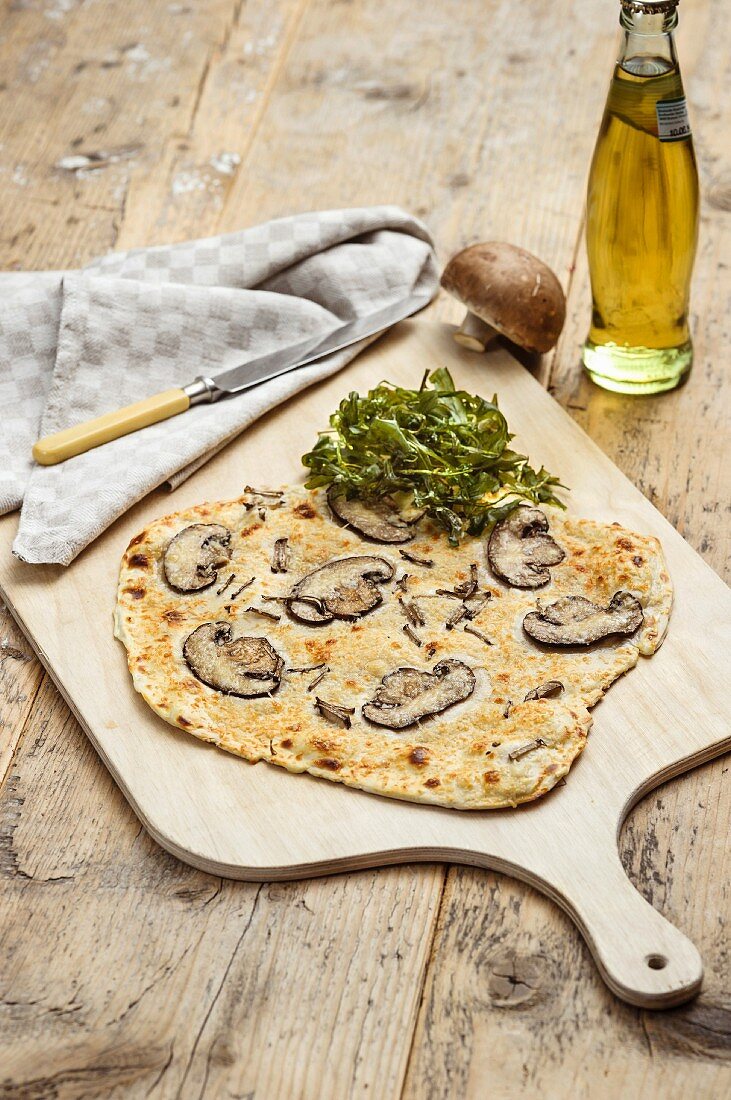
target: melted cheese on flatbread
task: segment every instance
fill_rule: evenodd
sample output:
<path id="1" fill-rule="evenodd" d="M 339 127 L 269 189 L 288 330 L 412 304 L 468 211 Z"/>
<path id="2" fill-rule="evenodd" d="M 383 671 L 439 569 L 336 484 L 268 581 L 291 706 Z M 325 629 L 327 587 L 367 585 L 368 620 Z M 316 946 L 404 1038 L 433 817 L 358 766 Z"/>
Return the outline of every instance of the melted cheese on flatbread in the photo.
<path id="1" fill-rule="evenodd" d="M 545 794 L 565 775 L 585 745 L 591 721 L 589 711 L 615 679 L 661 645 L 670 614 L 672 590 L 659 542 L 618 527 L 575 518 L 553 508 L 545 508 L 551 535 L 567 554 L 552 570 L 550 583 L 537 591 L 513 589 L 496 579 L 487 565 L 484 540 L 471 538 L 455 549 L 429 520 L 422 520 L 405 551 L 433 561 L 431 569 L 404 559 L 396 547 L 371 543 L 333 521 L 322 492 L 291 487 L 278 504 L 271 498 L 252 508 L 250 498 L 202 505 L 155 521 L 133 539 L 122 561 L 114 633 L 125 645 L 135 689 L 166 722 L 253 763 L 263 760 L 295 772 L 306 772 L 381 795 L 463 809 L 514 806 Z M 323 663 L 327 674 L 312 688 L 321 671 L 287 671 L 272 696 L 241 698 L 221 693 L 198 680 L 183 659 L 183 644 L 195 629 L 208 621 L 229 623 L 233 637 L 265 637 L 283 659 L 286 671 Z M 287 595 L 296 581 L 333 558 L 374 553 L 394 565 L 393 580 L 378 586 L 383 602 L 360 619 L 308 626 L 291 617 L 282 603 L 262 598 Z M 373 699 L 383 677 L 401 666 L 427 671 L 446 658 L 461 660 L 473 670 L 477 684 L 470 698 L 400 732 L 374 725 L 362 716 L 361 707 Z M 620 588 L 633 593 L 643 605 L 644 622 L 634 636 L 608 639 L 587 648 L 551 648 L 534 644 L 521 627 L 525 614 L 564 595 L 581 595 L 604 606 Z M 162 558 L 172 537 L 193 523 L 221 524 L 232 532 L 230 563 L 219 570 L 217 582 L 202 591 L 178 594 L 166 584 Z M 474 563 L 480 588 L 492 594 L 476 617 L 447 630 L 445 623 L 460 604 L 435 592 L 469 580 Z M 414 628 L 420 647 L 407 632 L 400 596 L 416 601 L 426 625 Z M 316 697 L 354 710 L 349 728 L 318 711 Z M 527 692 L 549 680 L 560 680 L 566 690 L 558 697 L 523 702 Z M 288 538 L 288 571 L 284 574 L 271 571 L 275 540 Z M 248 609 L 253 607 L 277 616 L 277 622 Z"/>

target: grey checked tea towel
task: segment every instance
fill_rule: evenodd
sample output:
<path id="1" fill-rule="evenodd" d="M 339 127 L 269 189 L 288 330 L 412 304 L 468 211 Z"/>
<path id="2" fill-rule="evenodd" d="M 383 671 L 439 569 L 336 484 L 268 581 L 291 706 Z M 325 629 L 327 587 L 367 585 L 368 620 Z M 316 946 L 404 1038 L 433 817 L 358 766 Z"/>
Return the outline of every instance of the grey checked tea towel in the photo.
<path id="1" fill-rule="evenodd" d="M 215 238 L 111 254 L 76 272 L 0 274 L 0 513 L 22 508 L 13 552 L 27 562 L 66 564 L 137 500 L 166 481 L 176 486 L 235 435 L 267 411 L 309 385 L 340 370 L 364 347 L 367 340 L 232 399 L 196 407 L 181 415 L 52 467 L 37 467 L 30 455 L 34 440 L 165 389 L 186 384 L 199 374 L 209 375 L 314 334 L 326 334 L 342 322 L 378 310 L 416 291 L 436 293 L 438 276 L 431 238 L 423 224 L 395 206 L 306 213 Z"/>

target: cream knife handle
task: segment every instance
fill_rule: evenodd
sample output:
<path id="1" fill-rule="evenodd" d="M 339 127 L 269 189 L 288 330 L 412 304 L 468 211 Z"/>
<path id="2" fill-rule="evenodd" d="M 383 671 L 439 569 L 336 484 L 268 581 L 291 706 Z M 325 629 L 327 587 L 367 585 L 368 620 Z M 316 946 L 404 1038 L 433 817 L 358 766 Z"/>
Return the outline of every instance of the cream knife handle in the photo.
<path id="1" fill-rule="evenodd" d="M 52 465 L 58 463 L 125 435 L 186 411 L 192 402 L 186 390 L 174 388 L 152 396 L 133 404 L 41 439 L 33 447 L 33 458 L 41 465 Z"/>

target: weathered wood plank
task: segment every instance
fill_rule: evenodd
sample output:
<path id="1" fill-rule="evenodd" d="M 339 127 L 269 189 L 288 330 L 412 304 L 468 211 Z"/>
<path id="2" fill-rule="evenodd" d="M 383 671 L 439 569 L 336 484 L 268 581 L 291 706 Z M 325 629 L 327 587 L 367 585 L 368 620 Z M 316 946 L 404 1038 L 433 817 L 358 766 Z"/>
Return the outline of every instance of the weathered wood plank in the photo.
<path id="1" fill-rule="evenodd" d="M 335 206 L 396 202 L 427 218 L 444 255 L 473 240 L 505 236 L 538 252 L 566 279 L 572 260 L 586 166 L 600 112 L 595 94 L 606 82 L 612 47 L 598 17 L 604 6 L 597 0 L 581 6 L 582 35 L 570 36 L 571 70 L 581 74 L 581 96 L 555 55 L 547 65 L 546 42 L 552 42 L 549 54 L 561 51 L 559 38 L 575 13 L 571 0 L 532 8 L 530 18 L 517 16 L 509 0 L 453 0 L 420 8 L 416 19 L 412 0 L 395 0 L 387 7 L 365 3 L 311 5 L 268 103 L 265 121 L 253 141 L 246 172 L 239 172 L 220 221 L 223 228 L 236 228 L 243 221 L 281 215 L 304 205 Z"/>
<path id="2" fill-rule="evenodd" d="M 470 1100 L 488 1095 L 569 1097 L 583 1100 L 624 1096 L 663 1097 L 705 1097 L 725 1095 L 731 1080 L 731 1018 L 726 1000 L 728 981 L 723 929 L 707 915 L 728 913 L 729 860 L 722 838 L 729 811 L 728 789 L 712 783 L 710 766 L 667 786 L 648 811 L 638 812 L 624 835 L 624 864 L 647 898 L 696 941 L 708 962 L 705 991 L 694 1003 L 666 1013 L 646 1013 L 623 1005 L 609 994 L 567 918 L 543 898 L 510 879 L 460 868 L 450 870 L 404 1095 L 407 1100 L 456 1096 Z M 707 861 L 697 849 L 691 861 L 683 851 L 679 822 L 691 802 L 697 838 L 704 836 L 711 850 Z M 668 855 L 668 837 L 674 838 Z"/>
<path id="3" fill-rule="evenodd" d="M 652 1097 L 721 1095 L 731 1083 L 731 1021 L 727 1000 L 730 976 L 725 930 L 731 906 L 728 884 L 731 872 L 725 839 L 731 831 L 731 800 L 726 782 L 729 761 L 720 760 L 662 788 L 632 811 L 619 844 L 627 872 L 644 895 L 696 942 L 707 966 L 704 990 L 698 1001 L 669 1013 L 643 1013 L 618 1004 L 597 981 L 590 960 L 562 916 L 546 909 L 546 902 L 516 882 L 457 868 L 450 873 L 404 1097 L 498 1094 L 592 1097 L 628 1094 Z M 567 325 L 553 360 L 543 368 L 553 394 L 718 571 L 728 570 L 728 525 L 724 502 L 731 500 L 728 464 L 728 373 L 721 351 L 731 289 L 724 276 L 723 257 L 728 251 L 728 174 L 724 166 L 725 138 L 717 106 L 728 46 L 709 19 L 710 6 L 699 0 L 682 8 L 681 57 L 696 128 L 705 200 L 693 301 L 697 365 L 685 389 L 659 398 L 634 399 L 606 393 L 585 380 L 578 361 L 589 312 L 588 276 L 582 239 L 571 284 Z M 489 913 L 482 913 L 481 895 L 488 896 Z"/>
<path id="4" fill-rule="evenodd" d="M 13 209 L 14 228 L 0 257 L 2 267 L 75 267 L 115 245 L 131 172 L 136 168 L 147 174 L 157 170 L 170 135 L 186 134 L 197 104 L 211 53 L 224 38 L 239 6 L 236 0 L 212 0 L 204 5 L 180 3 L 150 5 L 146 0 L 129 0 L 122 5 L 106 0 L 87 5 L 79 0 L 51 0 L 42 4 L 7 4 L 0 50 L 3 79 L 0 86 L 0 193 L 4 209 Z M 23 215 L 16 202 L 28 207 Z"/>
<path id="5" fill-rule="evenodd" d="M 212 48 L 185 133 L 172 132 L 166 142 L 161 164 L 152 176 L 142 168 L 132 175 L 118 245 L 123 248 L 205 236 L 218 231 L 221 212 L 239 173 L 245 170 L 249 150 L 263 118 L 271 89 L 283 66 L 309 0 L 272 0 L 268 3 L 236 4 L 221 40 Z M 247 223 L 240 218 L 232 228 L 241 228 Z M 261 219 L 253 213 L 252 222 Z"/>
<path id="6" fill-rule="evenodd" d="M 5 911 L 10 914 L 0 952 L 21 965 L 8 971 L 0 1012 L 8 1094 L 44 1096 L 48 1094 L 192 1095 L 240 1076 L 242 1089 L 255 1088 L 268 1094 L 342 1096 L 347 1091 L 395 1095 L 403 1078 L 443 876 L 442 869 L 404 869 L 268 889 L 210 880 L 166 857 L 140 830 L 47 680 L 4 791 Z M 237 5 L 199 75 L 195 108 L 166 142 L 157 163 L 142 163 L 118 206 L 126 205 L 119 235 L 114 213 L 103 244 L 92 242 L 87 252 L 50 260 L 39 245 L 37 266 L 78 263 L 113 243 L 124 246 L 215 231 L 225 188 L 240 166 L 219 156 L 239 149 L 228 96 L 235 79 L 248 114 L 237 121 L 255 130 L 268 83 L 280 68 L 304 4 L 291 4 L 278 25 L 270 5 Z M 65 209 L 63 197 L 31 199 L 49 212 L 50 232 Z M 221 189 L 202 179 L 212 158 L 226 168 Z M 299 1044 L 297 1057 L 271 1057 L 282 1042 Z M 77 907 L 88 911 L 87 921 L 67 923 L 64 914 Z M 51 832 L 44 834 L 36 812 L 41 805 Z M 334 1070 L 329 1053 L 332 1044 L 340 1053 Z M 62 769 L 50 768 L 46 748 Z M 48 951 L 36 949 L 36 942 L 50 942 Z"/>
<path id="7" fill-rule="evenodd" d="M 139 0 L 121 6 L 107 1 L 89 6 L 67 0 L 41 5 L 7 4 L 0 47 L 4 78 L 0 84 L 0 199 L 7 214 L 0 232 L 0 268 L 13 269 L 76 267 L 115 245 L 123 218 L 130 171 L 140 163 L 146 173 L 158 169 L 169 134 L 189 129 L 216 44 L 225 39 L 241 8 L 235 0 L 217 0 L 203 9 L 183 4 L 167 4 L 150 27 L 150 5 Z M 14 707 L 11 720 L 0 713 L 6 733 L 0 741 L 0 777 L 4 772 L 22 730 L 30 680 L 4 660 L 2 670 L 5 704 Z M 63 167 L 69 157 L 86 158 L 87 168 Z"/>
<path id="8" fill-rule="evenodd" d="M 472 240 L 494 236 L 511 238 L 544 256 L 566 283 L 574 260 L 584 179 L 612 51 L 601 0 L 536 7 L 519 18 L 505 0 L 450 2 L 414 12 L 413 4 L 234 3 L 154 5 L 128 4 L 12 6 L 0 48 L 11 97 L 21 104 L 0 114 L 0 188 L 5 212 L 0 263 L 17 267 L 73 266 L 106 249 L 229 229 L 305 207 L 395 200 L 427 217 L 443 256 Z M 5 923 L 14 981 L 1 1012 L 14 1060 L 9 1095 L 216 1095 L 232 1080 L 235 1094 L 396 1095 L 442 878 L 438 869 L 404 869 L 267 889 L 213 881 L 170 859 L 145 837 L 52 689 L 45 683 L 2 796 L 12 867 L 4 881 L 14 920 Z M 555 1095 L 608 1095 L 590 1052 L 601 1043 L 605 1067 L 629 1053 L 640 1077 L 609 1076 L 612 1083 L 660 1080 L 646 1068 L 648 1042 L 662 1060 L 714 1094 L 726 1068 L 728 1023 L 717 996 L 724 980 L 721 934 L 704 912 L 725 913 L 728 903 L 712 842 L 728 824 L 728 804 L 718 802 L 718 763 L 672 785 L 637 809 L 625 833 L 623 852 L 636 882 L 654 884 L 654 901 L 698 943 L 709 965 L 708 994 L 698 1005 L 643 1021 L 608 997 L 571 926 L 547 901 L 510 880 L 463 870 L 452 871 L 405 1094 L 442 1096 L 438 1086 L 464 1083 L 474 1095 L 527 1088 L 533 1068 L 518 1057 L 539 1033 Z M 694 428 L 698 450 L 688 499 L 678 487 L 690 457 L 680 416 L 655 499 L 718 567 L 717 517 L 698 511 L 699 485 L 710 508 L 722 483 L 701 473 L 711 444 Z M 721 36 L 706 0 L 685 0 L 682 52 L 697 92 L 719 134 Z M 525 980 L 540 987 L 537 1010 L 502 1006 L 524 988 L 462 965 L 471 951 L 487 966 L 504 943 L 509 954 L 538 956 Z M 653 416 L 627 432 L 590 405 L 586 424 L 603 447 L 642 485 L 643 453 L 632 457 Z M 578 278 L 571 296 L 573 322 L 555 360 L 552 382 L 562 402 L 574 404 L 576 345 L 583 335 Z M 77 149 L 120 156 L 102 169 L 64 171 L 53 166 Z M 708 152 L 709 202 L 728 209 L 728 185 L 715 147 Z M 707 361 L 719 352 L 721 311 L 710 313 L 710 292 L 694 303 L 707 319 Z M 695 411 L 711 400 L 716 380 L 695 369 Z M 671 837 L 677 870 L 671 884 L 664 861 Z M 667 423 L 653 435 L 653 455 L 669 439 Z M 298 1052 L 282 1066 L 278 1051 L 289 1042 Z M 459 309 L 440 301 L 440 314 L 456 320 Z M 68 912 L 91 914 L 77 929 Z"/>
<path id="9" fill-rule="evenodd" d="M 441 869 L 408 867 L 299 883 L 265 886 L 217 880 L 168 857 L 143 831 L 53 687 L 46 681 L 37 699 L 29 731 L 0 797 L 0 956 L 4 960 L 0 979 L 1 1095 L 43 1096 L 118 1095 L 229 1095 L 296 1096 L 396 1095 L 403 1074 L 421 989 L 422 973 L 440 894 Z"/>
<path id="10" fill-rule="evenodd" d="M 43 672 L 27 641 L 5 607 L 0 602 L 0 784 L 10 766 L 15 749 L 32 709 L 35 697 L 39 689 Z"/>

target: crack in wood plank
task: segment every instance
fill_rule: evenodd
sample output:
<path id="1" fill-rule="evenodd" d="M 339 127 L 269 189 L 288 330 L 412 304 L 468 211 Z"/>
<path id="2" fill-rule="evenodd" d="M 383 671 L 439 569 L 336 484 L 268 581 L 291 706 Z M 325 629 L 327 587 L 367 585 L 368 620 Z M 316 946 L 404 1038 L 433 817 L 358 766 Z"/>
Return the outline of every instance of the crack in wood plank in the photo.
<path id="1" fill-rule="evenodd" d="M 261 884 L 257 887 L 252 907 L 214 995 L 198 1029 L 179 1085 L 177 1094 L 178 1098 L 183 1098 L 183 1089 L 187 1080 L 203 1034 L 217 1002 L 224 988 L 226 981 L 242 944 L 253 921 L 264 885 Z M 201 1090 L 202 1096 L 208 1076 L 209 1068 L 209 1060 L 207 1060 L 204 1078 L 204 1086 Z"/>

